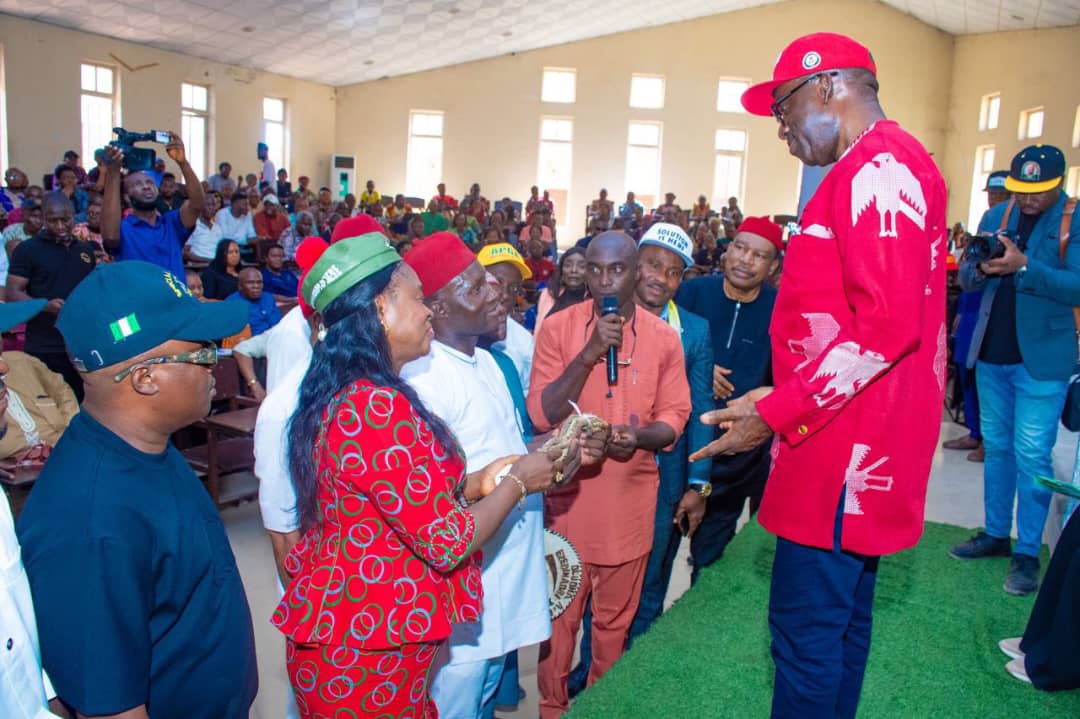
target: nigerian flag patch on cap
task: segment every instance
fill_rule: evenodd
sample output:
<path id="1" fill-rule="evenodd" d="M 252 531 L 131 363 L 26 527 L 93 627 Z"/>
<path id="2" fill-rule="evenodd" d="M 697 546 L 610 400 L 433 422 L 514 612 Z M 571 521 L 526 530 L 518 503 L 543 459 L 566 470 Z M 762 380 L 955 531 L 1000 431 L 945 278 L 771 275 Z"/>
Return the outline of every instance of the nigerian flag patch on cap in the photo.
<path id="1" fill-rule="evenodd" d="M 113 322 L 109 325 L 114 341 L 118 342 L 140 331 L 141 329 L 134 312 Z"/>

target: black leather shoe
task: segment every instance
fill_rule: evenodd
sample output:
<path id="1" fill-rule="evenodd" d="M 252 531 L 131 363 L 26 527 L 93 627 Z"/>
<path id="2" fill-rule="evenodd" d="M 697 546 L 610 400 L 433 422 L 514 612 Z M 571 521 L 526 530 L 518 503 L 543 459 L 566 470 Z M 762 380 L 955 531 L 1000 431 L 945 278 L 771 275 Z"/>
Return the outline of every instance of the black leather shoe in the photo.
<path id="1" fill-rule="evenodd" d="M 971 560 L 992 557 L 1012 557 L 1011 540 L 1008 538 L 994 538 L 984 532 L 979 532 L 967 541 L 952 547 L 948 552 L 951 557 L 962 560 Z"/>
<path id="2" fill-rule="evenodd" d="M 1004 589 L 1007 593 L 1017 596 L 1025 596 L 1037 592 L 1039 585 L 1039 575 L 1040 563 L 1036 557 L 1020 554 L 1014 554 L 1010 566 L 1004 585 Z"/>

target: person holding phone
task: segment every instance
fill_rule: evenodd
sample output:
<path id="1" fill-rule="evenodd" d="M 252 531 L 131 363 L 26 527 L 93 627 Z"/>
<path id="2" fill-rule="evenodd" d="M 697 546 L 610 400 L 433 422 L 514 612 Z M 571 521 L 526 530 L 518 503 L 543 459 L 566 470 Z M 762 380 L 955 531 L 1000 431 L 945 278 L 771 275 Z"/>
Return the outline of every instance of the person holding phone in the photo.
<path id="1" fill-rule="evenodd" d="M 124 176 L 122 171 L 123 151 L 112 145 L 105 147 L 105 162 L 106 174 L 101 226 L 103 245 L 119 260 L 142 260 L 163 268 L 184 284 L 185 272 L 182 253 L 185 244 L 193 232 L 204 207 L 205 199 L 200 180 L 187 160 L 184 144 L 179 135 L 171 131 L 167 133 L 166 153 L 180 167 L 188 194 L 187 200 L 177 209 L 162 214 L 157 207 L 159 189 L 153 178 L 146 172 L 132 172 Z M 126 217 L 122 217 L 121 182 L 132 206 L 132 213 Z"/>

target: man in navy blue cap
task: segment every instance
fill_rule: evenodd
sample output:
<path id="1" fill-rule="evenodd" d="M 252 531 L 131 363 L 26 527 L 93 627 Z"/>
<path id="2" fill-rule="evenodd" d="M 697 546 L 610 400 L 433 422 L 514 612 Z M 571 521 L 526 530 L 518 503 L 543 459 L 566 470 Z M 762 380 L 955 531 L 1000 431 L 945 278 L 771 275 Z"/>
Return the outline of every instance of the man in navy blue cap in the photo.
<path id="1" fill-rule="evenodd" d="M 966 290 L 985 289 L 965 365 L 975 367 L 985 456 L 984 477 L 985 530 L 948 551 L 956 559 L 970 560 L 988 557 L 1012 557 L 1004 588 L 1009 594 L 1026 595 L 1036 591 L 1039 584 L 1039 551 L 1051 494 L 1034 481 L 1036 475 L 1053 476 L 1051 457 L 1069 380 L 1078 360 L 1073 307 L 1080 304 L 1080 243 L 1068 243 L 1067 236 L 1080 234 L 1080 218 L 1061 186 L 1066 167 L 1062 150 L 1048 145 L 1029 146 L 1014 157 L 1004 187 L 1014 198 L 987 211 L 979 225 L 979 233 L 997 233 L 1005 254 L 995 259 L 968 257 L 960 268 L 960 282 Z M 1013 549 L 1010 538 L 1015 500 L 1018 541 Z"/>
<path id="2" fill-rule="evenodd" d="M 168 439 L 173 432 L 207 415 L 213 391 L 212 369 L 218 355 L 209 338 L 233 335 L 247 323 L 246 307 L 238 303 L 200 303 L 172 273 L 148 263 L 133 261 L 104 266 L 91 275 L 70 294 L 57 322 L 74 365 L 84 374 L 86 396 L 82 407 L 54 449 L 19 520 L 18 531 L 39 621 L 42 660 L 60 698 L 80 715 L 167 718 L 246 719 L 257 688 L 252 621 L 236 564 L 217 511 L 197 478 Z"/>

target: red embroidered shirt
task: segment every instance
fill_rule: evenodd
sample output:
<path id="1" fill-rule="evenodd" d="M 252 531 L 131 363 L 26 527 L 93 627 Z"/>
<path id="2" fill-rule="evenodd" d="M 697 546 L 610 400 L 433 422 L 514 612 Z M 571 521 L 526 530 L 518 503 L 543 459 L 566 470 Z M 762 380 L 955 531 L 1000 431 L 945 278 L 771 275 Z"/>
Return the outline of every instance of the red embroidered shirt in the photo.
<path id="1" fill-rule="evenodd" d="M 327 413 L 314 452 L 322 523 L 310 529 L 285 562 L 293 579 L 270 621 L 294 641 L 369 649 L 387 649 L 411 643 L 437 641 L 449 637 L 453 623 L 478 621 L 482 596 L 479 551 L 469 555 L 474 533 L 473 517 L 453 497 L 465 485 L 464 464 L 460 456 L 445 451 L 405 397 L 392 389 L 360 381 L 338 394 Z"/>
<path id="2" fill-rule="evenodd" d="M 800 232 L 791 239 L 770 329 L 775 391 L 757 403 L 758 412 L 775 432 L 772 469 L 758 518 L 768 530 L 791 541 L 824 548 L 832 548 L 834 519 L 840 500 L 844 505 L 842 548 L 862 554 L 879 555 L 912 547 L 921 536 L 927 483 L 940 426 L 946 368 L 945 257 L 947 252 L 946 189 L 940 172 L 922 145 L 892 121 L 879 121 L 858 138 L 827 175 L 803 212 Z"/>

